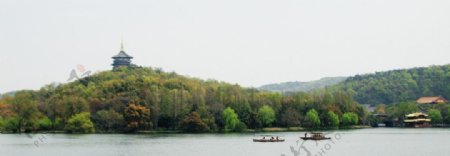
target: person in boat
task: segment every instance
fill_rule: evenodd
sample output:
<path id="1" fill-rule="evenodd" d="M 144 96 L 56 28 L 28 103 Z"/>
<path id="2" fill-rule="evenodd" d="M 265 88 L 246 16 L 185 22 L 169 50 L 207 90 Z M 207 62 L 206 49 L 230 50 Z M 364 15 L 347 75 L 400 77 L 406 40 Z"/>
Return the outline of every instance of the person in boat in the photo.
<path id="1" fill-rule="evenodd" d="M 273 138 L 272 136 L 270 140 L 274 140 L 274 136 Z"/>
<path id="2" fill-rule="evenodd" d="M 277 135 L 276 140 L 279 140 L 279 137 Z"/>
<path id="3" fill-rule="evenodd" d="M 305 139 L 307 137 L 307 133 L 305 133 Z"/>
<path id="4" fill-rule="evenodd" d="M 261 138 L 264 140 L 265 140 L 265 137 Z"/>

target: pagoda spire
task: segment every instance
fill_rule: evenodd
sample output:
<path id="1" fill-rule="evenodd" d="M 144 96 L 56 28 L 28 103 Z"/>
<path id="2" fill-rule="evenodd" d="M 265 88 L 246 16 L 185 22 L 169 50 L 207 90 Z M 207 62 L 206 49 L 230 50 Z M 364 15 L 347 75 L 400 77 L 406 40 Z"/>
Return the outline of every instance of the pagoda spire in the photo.
<path id="1" fill-rule="evenodd" d="M 123 52 L 124 52 L 124 50 L 123 39 L 121 39 L 121 47 L 120 51 Z"/>

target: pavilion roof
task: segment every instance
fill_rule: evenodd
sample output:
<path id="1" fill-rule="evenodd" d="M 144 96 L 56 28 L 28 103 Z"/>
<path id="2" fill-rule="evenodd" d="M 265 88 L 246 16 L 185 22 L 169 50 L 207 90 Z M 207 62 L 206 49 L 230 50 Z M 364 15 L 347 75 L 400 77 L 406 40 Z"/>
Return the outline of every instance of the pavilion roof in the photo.
<path id="1" fill-rule="evenodd" d="M 447 100 L 440 96 L 435 96 L 431 97 L 420 97 L 416 102 L 420 104 L 427 104 L 438 103 L 439 100 L 441 100 L 445 102 L 447 102 Z"/>
<path id="2" fill-rule="evenodd" d="M 123 51 L 120 51 L 119 54 L 116 55 L 111 58 L 133 58 L 133 57 L 127 54 Z"/>

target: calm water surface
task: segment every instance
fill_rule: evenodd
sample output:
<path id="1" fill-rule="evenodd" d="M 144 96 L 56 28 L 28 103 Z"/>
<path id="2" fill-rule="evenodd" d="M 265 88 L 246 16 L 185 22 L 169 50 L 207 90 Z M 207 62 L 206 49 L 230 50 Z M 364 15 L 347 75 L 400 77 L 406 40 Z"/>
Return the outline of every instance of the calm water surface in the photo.
<path id="1" fill-rule="evenodd" d="M 151 155 L 160 156 L 282 156 L 280 155 L 290 156 L 297 152 L 301 155 L 351 156 L 357 156 L 361 155 L 370 156 L 397 156 L 401 155 L 416 156 L 450 156 L 450 129 L 408 129 L 378 128 L 376 129 L 366 129 L 328 132 L 327 136 L 332 137 L 332 140 L 319 142 L 311 141 L 304 142 L 297 138 L 305 134 L 301 132 L 270 133 L 280 135 L 285 137 L 286 141 L 281 143 L 255 143 L 251 141 L 255 134 L 183 134 L 133 135 L 111 134 L 74 135 L 62 134 L 35 134 L 31 135 L 17 134 L 0 134 L 0 156 L 81 156 L 147 156 Z"/>

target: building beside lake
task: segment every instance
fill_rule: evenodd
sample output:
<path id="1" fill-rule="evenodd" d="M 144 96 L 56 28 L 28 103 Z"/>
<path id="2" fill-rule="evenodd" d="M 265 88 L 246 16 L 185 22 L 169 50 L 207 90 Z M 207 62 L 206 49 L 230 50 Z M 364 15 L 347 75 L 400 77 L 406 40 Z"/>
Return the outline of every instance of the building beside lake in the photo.
<path id="1" fill-rule="evenodd" d="M 423 127 L 429 127 L 431 126 L 430 121 L 431 123 L 431 119 L 429 119 L 428 114 L 420 112 L 416 112 L 418 113 L 412 113 L 405 116 L 405 118 L 404 123 L 406 127 L 412 127 L 416 128 Z"/>
<path id="2" fill-rule="evenodd" d="M 112 63 L 113 69 L 119 68 L 117 67 L 127 66 L 131 66 L 131 60 L 133 57 L 127 54 L 127 52 L 126 54 L 124 50 L 123 41 L 121 44 L 121 48 L 119 54 L 113 56 L 112 58 L 113 60 L 113 65 Z"/>
<path id="3" fill-rule="evenodd" d="M 448 101 L 444 98 L 441 96 L 434 96 L 432 97 L 420 97 L 416 102 L 419 104 L 438 104 L 447 103 Z"/>

